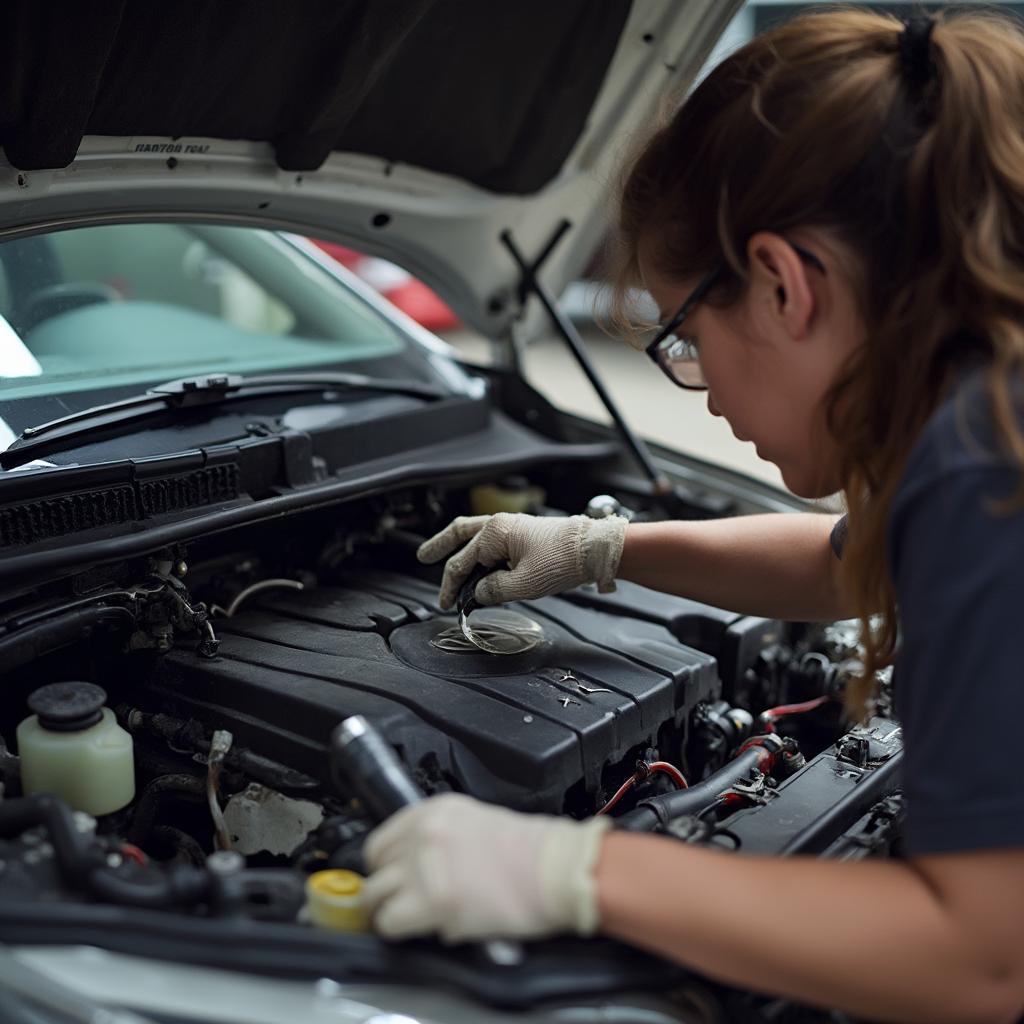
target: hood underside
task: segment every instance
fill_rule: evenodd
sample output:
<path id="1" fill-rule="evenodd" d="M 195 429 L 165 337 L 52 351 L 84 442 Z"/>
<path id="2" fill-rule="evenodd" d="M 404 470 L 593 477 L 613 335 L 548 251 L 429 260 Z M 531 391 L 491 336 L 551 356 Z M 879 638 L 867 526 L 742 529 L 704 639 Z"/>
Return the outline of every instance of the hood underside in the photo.
<path id="1" fill-rule="evenodd" d="M 573 224 L 545 269 L 545 280 L 556 291 L 581 272 L 606 227 L 607 182 L 627 142 L 650 123 L 663 96 L 691 79 L 740 0 L 518 0 L 508 5 L 455 0 L 333 0 L 152 3 L 128 0 L 99 4 L 10 0 L 4 5 L 0 88 L 0 139 L 8 166 L 0 166 L 0 238 L 58 225 L 127 219 L 202 217 L 277 226 L 339 239 L 400 262 L 435 286 L 471 324 L 494 336 L 520 313 L 516 299 L 517 270 L 498 238 L 509 229 L 528 256 L 537 252 L 563 217 Z"/>

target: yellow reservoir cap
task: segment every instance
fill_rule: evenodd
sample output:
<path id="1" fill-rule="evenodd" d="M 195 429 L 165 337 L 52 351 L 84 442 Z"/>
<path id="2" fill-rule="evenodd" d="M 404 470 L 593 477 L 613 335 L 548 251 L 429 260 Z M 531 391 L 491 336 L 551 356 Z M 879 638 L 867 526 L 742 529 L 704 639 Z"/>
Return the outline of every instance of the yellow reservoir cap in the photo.
<path id="1" fill-rule="evenodd" d="M 364 878 L 356 872 L 342 869 L 331 869 L 312 873 L 307 880 L 305 888 L 309 919 L 319 927 L 338 931 L 355 932 L 368 931 L 370 926 L 369 916 L 363 904 L 362 897 Z"/>

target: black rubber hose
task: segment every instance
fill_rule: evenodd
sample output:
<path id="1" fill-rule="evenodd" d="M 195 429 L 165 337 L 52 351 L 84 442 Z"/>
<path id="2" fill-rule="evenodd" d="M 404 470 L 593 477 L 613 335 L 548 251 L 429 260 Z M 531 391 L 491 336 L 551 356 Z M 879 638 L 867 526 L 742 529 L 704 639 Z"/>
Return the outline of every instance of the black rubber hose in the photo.
<path id="1" fill-rule="evenodd" d="M 161 825 L 153 828 L 152 837 L 158 842 L 163 844 L 174 851 L 176 856 L 192 866 L 201 867 L 205 864 L 206 855 L 197 840 L 185 832 L 173 826 Z"/>
<path id="2" fill-rule="evenodd" d="M 324 787 L 320 781 L 234 743 L 223 761 L 226 767 L 241 772 L 254 780 L 285 795 L 305 799 L 316 799 Z M 144 732 L 168 743 L 173 747 L 189 749 L 203 753 L 209 753 L 210 744 L 197 721 L 177 718 L 166 714 L 144 712 L 125 703 L 116 708 L 119 719 L 126 721 L 128 730 L 134 735 Z"/>
<path id="3" fill-rule="evenodd" d="M 0 638 L 0 663 L 3 667 L 3 672 L 8 672 L 31 662 L 54 650 L 78 642 L 86 636 L 97 626 L 111 626 L 119 628 L 134 627 L 135 617 L 128 608 L 106 605 L 96 605 L 77 608 L 16 630 Z"/>
<path id="4" fill-rule="evenodd" d="M 81 883 L 92 868 L 100 863 L 99 855 L 95 853 L 92 837 L 79 831 L 75 823 L 73 814 L 66 804 L 49 794 L 44 793 L 22 798 L 0 801 L 0 838 L 14 838 L 30 828 L 44 826 L 54 848 L 56 860 L 63 874 L 72 882 Z"/>
<path id="5" fill-rule="evenodd" d="M 127 841 L 138 846 L 144 845 L 154 825 L 159 804 L 166 798 L 172 796 L 182 796 L 205 800 L 206 792 L 206 784 L 204 778 L 180 773 L 160 776 L 152 780 L 146 787 L 139 798 L 126 837 Z"/>
<path id="6" fill-rule="evenodd" d="M 49 794 L 36 794 L 28 797 L 0 802 L 0 837 L 14 837 L 29 828 L 44 825 L 54 848 L 56 862 L 64 879 L 112 902 L 149 909 L 193 904 L 205 898 L 210 888 L 210 877 L 206 872 L 186 867 L 179 867 L 163 872 L 142 873 L 133 877 L 125 875 L 107 864 L 104 851 L 92 836 L 78 831 L 72 810 L 64 802 Z"/>
<path id="7" fill-rule="evenodd" d="M 157 909 L 196 904 L 205 898 L 210 890 L 210 879 L 206 872 L 184 866 L 172 866 L 164 871 L 150 873 L 136 877 L 128 877 L 109 867 L 102 867 L 92 870 L 88 877 L 89 887 L 94 894 L 114 903 L 146 909 Z"/>
<path id="8" fill-rule="evenodd" d="M 674 819 L 697 813 L 738 782 L 750 779 L 753 772 L 758 771 L 767 754 L 763 747 L 756 746 L 749 748 L 706 779 L 688 788 L 649 798 L 640 802 L 636 808 L 614 819 L 616 827 L 628 831 L 651 831 Z"/>

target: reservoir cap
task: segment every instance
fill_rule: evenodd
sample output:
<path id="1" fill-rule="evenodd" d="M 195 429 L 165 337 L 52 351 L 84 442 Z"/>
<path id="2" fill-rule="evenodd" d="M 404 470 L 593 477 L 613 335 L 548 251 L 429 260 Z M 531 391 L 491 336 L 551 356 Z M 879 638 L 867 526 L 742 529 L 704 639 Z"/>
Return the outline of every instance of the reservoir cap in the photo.
<path id="1" fill-rule="evenodd" d="M 27 700 L 28 708 L 38 716 L 39 724 L 45 730 L 56 732 L 71 732 L 84 730 L 100 722 L 102 718 L 102 710 L 108 696 L 100 686 L 86 682 L 73 681 L 50 684 L 35 690 Z"/>
<path id="2" fill-rule="evenodd" d="M 306 881 L 306 905 L 310 920 L 317 926 L 330 930 L 352 932 L 368 931 L 370 925 L 368 912 L 362 902 L 363 876 L 351 871 L 342 869 L 329 869 L 312 873 Z"/>

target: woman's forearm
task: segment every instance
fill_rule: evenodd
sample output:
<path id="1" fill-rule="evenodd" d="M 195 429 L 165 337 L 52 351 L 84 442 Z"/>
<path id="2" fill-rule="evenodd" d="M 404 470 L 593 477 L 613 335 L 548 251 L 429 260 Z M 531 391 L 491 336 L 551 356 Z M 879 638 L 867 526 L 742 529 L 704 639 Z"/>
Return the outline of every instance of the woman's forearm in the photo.
<path id="1" fill-rule="evenodd" d="M 1020 926 L 1010 925 L 1014 934 L 997 934 L 986 949 L 955 904 L 908 862 L 872 860 L 855 863 L 796 858 L 755 858 L 685 846 L 659 837 L 612 833 L 604 842 L 597 870 L 601 931 L 682 963 L 722 981 L 750 989 L 882 1019 L 933 1023 L 1015 1021 L 1024 1002 L 1024 986 L 1014 964 L 1022 937 Z M 995 882 L 982 915 L 1007 915 L 1006 896 Z M 992 874 L 998 876 L 1001 862 L 996 854 Z"/>
<path id="2" fill-rule="evenodd" d="M 793 513 L 736 517 L 719 520 L 634 524 L 629 527 L 617 576 L 667 593 L 673 593 L 741 613 L 797 621 L 833 620 L 850 617 L 854 613 L 843 600 L 836 583 L 838 562 L 828 541 L 836 516 L 809 513 Z"/>

